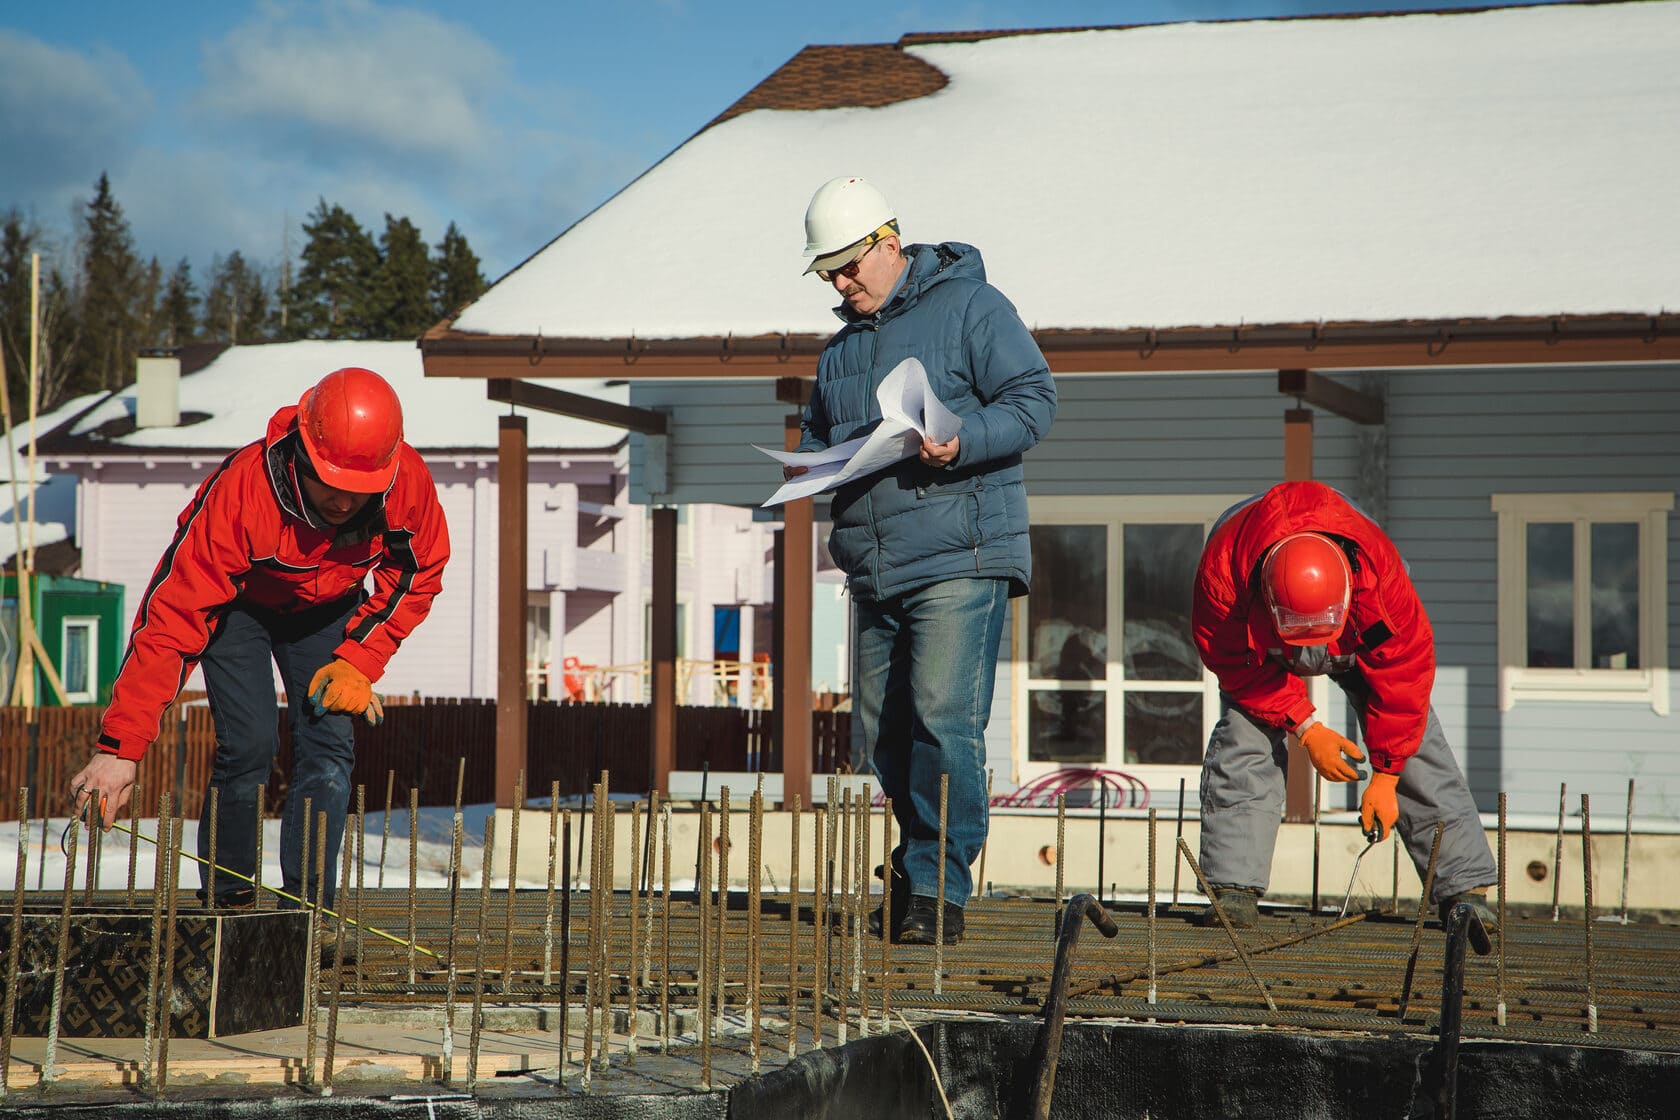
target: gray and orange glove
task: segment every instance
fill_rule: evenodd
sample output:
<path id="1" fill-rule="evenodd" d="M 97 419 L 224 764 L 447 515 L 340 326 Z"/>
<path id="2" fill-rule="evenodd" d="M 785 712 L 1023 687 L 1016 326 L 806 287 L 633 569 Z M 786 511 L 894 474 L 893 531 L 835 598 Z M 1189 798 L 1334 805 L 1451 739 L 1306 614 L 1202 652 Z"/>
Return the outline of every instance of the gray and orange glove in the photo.
<path id="1" fill-rule="evenodd" d="M 309 684 L 309 697 L 318 718 L 329 711 L 363 716 L 370 725 L 378 725 L 383 720 L 383 706 L 364 673 L 343 659 L 336 659 L 316 672 Z"/>
<path id="2" fill-rule="evenodd" d="M 1350 782 L 1358 780 L 1362 775 L 1344 757 L 1358 762 L 1365 757 L 1357 745 L 1321 722 L 1315 721 L 1297 735 L 1313 766 L 1325 780 L 1333 782 Z"/>
<path id="3" fill-rule="evenodd" d="M 1379 823 L 1382 831 L 1378 839 L 1386 839 L 1397 822 L 1399 813 L 1396 790 L 1399 775 L 1378 772 L 1373 774 L 1361 800 L 1361 827 L 1368 835 Z"/>

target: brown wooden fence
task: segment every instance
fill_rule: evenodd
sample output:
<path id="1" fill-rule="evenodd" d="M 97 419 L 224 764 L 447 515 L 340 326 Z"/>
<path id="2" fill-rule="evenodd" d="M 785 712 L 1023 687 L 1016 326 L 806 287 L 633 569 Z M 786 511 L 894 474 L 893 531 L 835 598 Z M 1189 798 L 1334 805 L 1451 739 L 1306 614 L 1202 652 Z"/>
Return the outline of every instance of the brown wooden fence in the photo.
<path id="1" fill-rule="evenodd" d="M 365 786 L 369 811 L 382 810 L 388 776 L 394 772 L 394 802 L 406 806 L 408 789 L 417 789 L 421 806 L 452 804 L 460 774 L 463 801 L 470 804 L 493 801 L 496 708 L 492 700 L 432 700 L 390 705 L 380 726 L 357 725 L 353 782 Z M 614 791 L 645 791 L 649 785 L 650 707 L 638 704 L 579 704 L 538 701 L 529 705 L 527 788 L 532 796 L 545 796 L 557 781 L 562 795 L 586 793 L 604 769 Z M 32 722 L 22 708 L 0 707 L 0 820 L 16 819 L 16 790 L 27 785 L 31 790 L 30 814 L 39 816 L 43 791 L 49 815 L 69 813 L 69 779 L 89 758 L 103 714 L 101 707 L 36 708 Z M 676 720 L 677 769 L 780 772 L 782 757 L 772 738 L 773 712 L 723 707 L 680 707 Z M 141 815 L 154 815 L 159 793 L 173 791 L 187 817 L 199 815 L 215 749 L 212 721 L 204 704 L 173 705 L 165 714 L 162 734 L 141 765 Z M 849 758 L 849 712 L 812 711 L 815 774 L 843 771 Z M 277 811 L 284 800 L 292 750 L 284 710 L 276 710 L 280 747 L 268 785 L 269 810 Z"/>

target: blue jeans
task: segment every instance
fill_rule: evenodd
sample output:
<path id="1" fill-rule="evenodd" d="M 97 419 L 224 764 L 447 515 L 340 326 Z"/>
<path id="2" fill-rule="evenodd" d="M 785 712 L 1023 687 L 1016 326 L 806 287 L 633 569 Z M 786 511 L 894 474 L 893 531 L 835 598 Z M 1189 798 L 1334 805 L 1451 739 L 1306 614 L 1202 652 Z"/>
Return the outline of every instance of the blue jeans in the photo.
<path id="1" fill-rule="evenodd" d="M 344 639 L 346 622 L 361 600 L 361 594 L 292 614 L 239 605 L 230 608 L 200 661 L 216 733 L 216 748 L 210 786 L 218 792 L 216 863 L 246 876 L 254 875 L 257 819 L 256 790 L 270 775 L 279 746 L 272 665 L 278 665 L 289 705 L 293 761 L 280 835 L 281 889 L 314 901 L 317 833 L 314 822 L 303 822 L 304 798 L 311 799 L 311 816 L 327 813 L 325 899 L 331 905 L 336 881 L 333 871 L 345 827 L 354 752 L 351 716 L 339 712 L 316 717 L 306 695 L 311 676 L 333 659 L 333 651 Z M 251 889 L 248 883 L 217 872 L 217 901 L 232 899 Z M 198 835 L 199 855 L 208 860 L 211 801 L 207 794 Z M 310 868 L 302 868 L 303 827 L 310 827 Z M 207 883 L 208 867 L 200 864 L 201 876 Z"/>
<path id="2" fill-rule="evenodd" d="M 948 776 L 945 900 L 963 906 L 973 892 L 971 865 L 978 857 L 988 830 L 984 732 L 990 716 L 998 650 L 1007 611 L 1009 583 L 1000 579 L 953 579 L 880 601 L 856 601 L 857 627 L 853 681 L 853 771 L 871 768 L 893 806 L 899 832 L 897 851 L 913 894 L 935 897 L 939 887 L 940 776 Z"/>

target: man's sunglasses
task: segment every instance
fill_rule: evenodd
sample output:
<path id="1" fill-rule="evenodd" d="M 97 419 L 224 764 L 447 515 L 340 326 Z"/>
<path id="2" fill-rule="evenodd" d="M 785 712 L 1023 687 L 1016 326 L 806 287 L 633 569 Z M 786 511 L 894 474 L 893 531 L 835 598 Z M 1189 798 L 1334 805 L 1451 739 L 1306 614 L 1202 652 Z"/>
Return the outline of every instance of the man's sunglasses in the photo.
<path id="1" fill-rule="evenodd" d="M 816 270 L 816 274 L 823 283 L 831 283 L 835 276 L 839 276 L 849 279 L 855 279 L 860 271 L 862 259 L 875 247 L 881 243 L 878 239 L 872 242 L 855 258 L 847 264 L 832 270 L 820 269 Z"/>

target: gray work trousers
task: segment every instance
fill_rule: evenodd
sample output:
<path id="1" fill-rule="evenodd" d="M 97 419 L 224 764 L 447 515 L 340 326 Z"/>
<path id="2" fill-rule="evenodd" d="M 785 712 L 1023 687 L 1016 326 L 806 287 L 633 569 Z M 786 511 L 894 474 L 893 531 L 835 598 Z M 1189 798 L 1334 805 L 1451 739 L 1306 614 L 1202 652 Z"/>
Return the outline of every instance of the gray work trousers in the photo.
<path id="1" fill-rule="evenodd" d="M 1207 882 L 1216 887 L 1244 887 L 1266 893 L 1285 796 L 1288 749 L 1284 730 L 1263 725 L 1222 694 L 1222 716 L 1212 734 L 1202 771 L 1200 859 Z M 1397 785 L 1398 831 L 1421 878 L 1427 869 L 1436 821 L 1445 822 L 1432 892 L 1432 902 L 1497 882 L 1497 868 L 1475 805 L 1432 707 L 1419 749 L 1405 764 Z M 1363 728 L 1363 707 L 1357 687 L 1344 686 L 1358 709 Z"/>

